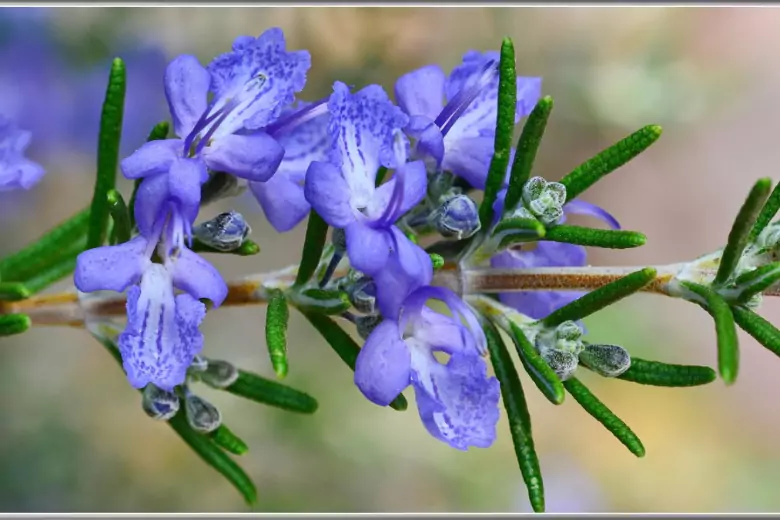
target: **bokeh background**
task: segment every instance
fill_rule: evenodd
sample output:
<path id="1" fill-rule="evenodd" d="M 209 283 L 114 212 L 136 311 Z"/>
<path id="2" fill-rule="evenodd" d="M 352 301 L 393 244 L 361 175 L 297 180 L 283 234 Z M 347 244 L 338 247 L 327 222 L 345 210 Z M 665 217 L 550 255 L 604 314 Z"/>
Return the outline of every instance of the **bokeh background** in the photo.
<path id="1" fill-rule="evenodd" d="M 450 70 L 468 49 L 496 49 L 503 35 L 515 38 L 521 74 L 544 77 L 544 91 L 557 102 L 535 172 L 555 180 L 600 149 L 647 123 L 662 124 L 665 136 L 647 152 L 588 193 L 587 199 L 611 210 L 626 228 L 645 231 L 650 242 L 638 251 L 592 251 L 594 265 L 653 265 L 689 259 L 721 246 L 744 195 L 757 176 L 777 177 L 780 160 L 780 10 L 765 8 L 350 8 L 0 8 L 0 110 L 35 132 L 31 153 L 49 172 L 36 190 L 0 195 L 0 252 L 8 252 L 84 206 L 91 195 L 99 107 L 111 57 L 118 54 L 127 60 L 129 78 L 124 147 L 128 153 L 138 146 L 154 123 L 167 117 L 162 88 L 164 64 L 179 53 L 195 53 L 205 64 L 241 34 L 257 35 L 272 25 L 284 28 L 290 48 L 309 48 L 313 61 L 304 99 L 324 97 L 336 78 L 355 85 L 379 83 L 391 92 L 396 76 L 433 61 Z M 718 382 L 700 389 L 661 389 L 583 376 L 595 392 L 639 434 L 648 449 L 645 459 L 636 459 L 572 401 L 555 409 L 527 384 L 550 511 L 769 512 L 780 510 L 780 361 L 743 334 L 742 376 L 731 389 Z M 238 493 L 201 461 L 165 426 L 148 420 L 112 359 L 82 330 L 49 328 L 0 341 L 0 511 L 247 511 Z M 353 387 L 350 371 L 295 313 L 290 328 L 291 385 L 316 395 L 321 405 L 315 416 L 297 416 L 204 389 L 203 395 L 219 405 L 228 424 L 251 445 L 241 462 L 259 486 L 259 511 L 456 512 L 530 511 L 504 419 L 499 426 L 500 438 L 490 450 L 455 451 L 428 437 L 413 408 L 402 414 L 372 405 Z M 636 296 L 586 321 L 593 340 L 623 344 L 639 357 L 674 362 L 715 365 L 714 331 L 707 315 L 691 305 L 652 296 Z M 231 360 L 250 370 L 272 375 L 263 340 L 264 308 L 222 309 L 205 320 L 206 354 Z M 295 262 L 304 228 L 282 236 L 274 234 L 250 196 L 203 210 L 206 218 L 232 206 L 246 215 L 264 252 L 259 257 L 213 259 L 228 278 L 273 269 Z M 780 308 L 777 302 L 766 302 L 762 312 L 771 320 Z"/>

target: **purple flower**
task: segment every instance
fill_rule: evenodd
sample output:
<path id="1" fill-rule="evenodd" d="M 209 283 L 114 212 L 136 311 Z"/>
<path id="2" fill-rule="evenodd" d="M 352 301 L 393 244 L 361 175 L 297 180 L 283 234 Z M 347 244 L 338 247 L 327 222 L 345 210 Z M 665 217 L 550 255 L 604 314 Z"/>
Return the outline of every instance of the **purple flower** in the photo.
<path id="1" fill-rule="evenodd" d="M 353 267 L 370 275 L 382 269 L 390 256 L 395 236 L 391 230 L 397 219 L 421 201 L 425 197 L 427 177 L 423 161 L 406 162 L 408 143 L 400 130 L 406 125 L 408 118 L 390 102 L 384 90 L 377 85 L 371 85 L 352 95 L 345 84 L 336 82 L 328 104 L 330 118 L 328 130 L 330 137 L 330 161 L 312 161 L 307 171 L 304 189 L 305 198 L 316 212 L 330 225 L 345 231 L 347 243 L 347 253 Z M 393 179 L 375 188 L 376 173 L 381 166 L 396 169 Z"/>
<path id="2" fill-rule="evenodd" d="M 265 182 L 249 182 L 249 188 L 261 206 L 266 217 L 277 232 L 285 232 L 291 230 L 304 219 L 310 210 L 310 205 L 304 195 L 304 182 L 308 166 L 314 161 L 322 161 L 327 160 L 330 147 L 328 128 L 327 105 L 323 103 L 306 103 L 300 102 L 297 107 L 289 107 L 268 131 L 284 149 L 284 156 L 274 176 Z"/>
<path id="3" fill-rule="evenodd" d="M 468 306 L 447 289 L 424 285 L 408 295 L 394 314 L 395 318 L 387 316 L 370 334 L 357 359 L 355 371 L 355 384 L 368 399 L 381 406 L 386 406 L 410 384 L 414 387 L 418 410 L 423 423 L 431 435 L 457 449 L 466 450 L 471 446 L 488 447 L 495 441 L 498 417 L 499 383 L 494 377 L 488 377 L 486 364 L 480 355 L 486 353 L 486 340 L 477 320 Z M 431 299 L 437 299 L 449 307 L 452 317 L 434 311 L 425 304 Z M 439 362 L 434 353 L 449 355 L 447 362 Z M 388 287 L 378 283 L 378 290 Z"/>
<path id="4" fill-rule="evenodd" d="M 411 117 L 406 131 L 417 139 L 417 154 L 431 157 L 439 167 L 465 179 L 476 188 L 483 189 L 494 147 L 494 140 L 497 112 L 498 72 L 499 53 L 494 51 L 485 52 L 469 51 L 464 55 L 462 64 L 454 69 L 447 79 L 441 68 L 435 65 L 426 66 L 400 77 L 395 84 L 395 94 L 398 105 Z M 531 112 L 541 95 L 541 78 L 531 77 L 518 77 L 516 122 Z"/>
<path id="5" fill-rule="evenodd" d="M 19 129 L 10 119 L 0 115 L 0 191 L 8 191 L 18 189 L 29 189 L 39 182 L 45 173 L 43 167 L 25 157 L 24 153 L 31 140 L 31 132 Z"/>
<path id="6" fill-rule="evenodd" d="M 76 287 L 83 292 L 102 290 L 123 291 L 129 287 L 127 298 L 128 324 L 117 340 L 129 383 L 136 388 L 142 388 L 151 383 L 167 392 L 185 381 L 186 371 L 195 356 L 202 349 L 203 337 L 198 328 L 205 315 L 206 309 L 200 299 L 209 299 L 217 308 L 227 296 L 227 286 L 214 267 L 185 246 L 191 223 L 179 210 L 176 201 L 169 199 L 159 205 L 165 209 L 152 225 L 140 227 L 143 234 L 124 244 L 95 248 L 79 255 L 74 277 Z M 154 207 L 139 197 L 137 202 L 143 210 Z M 156 248 L 162 263 L 152 262 L 151 257 Z M 182 294 L 174 295 L 174 289 L 183 290 Z"/>
<path id="7" fill-rule="evenodd" d="M 573 267 L 586 265 L 586 251 L 584 247 L 570 244 L 541 241 L 531 250 L 506 250 L 491 258 L 491 266 L 498 268 L 510 268 Z M 582 291 L 530 291 L 500 294 L 500 300 L 505 304 L 534 319 L 541 319 L 583 295 Z M 592 216 L 600 219 L 614 229 L 619 229 L 620 225 L 614 217 L 600 207 L 587 202 L 575 199 L 564 205 L 564 214 L 559 223 L 565 222 L 566 214 L 576 214 Z"/>
<path id="8" fill-rule="evenodd" d="M 121 170 L 127 178 L 134 179 L 166 174 L 184 158 L 202 163 L 202 167 L 187 167 L 192 175 L 183 175 L 168 184 L 181 192 L 196 194 L 198 204 L 200 185 L 206 180 L 200 173 L 209 169 L 228 173 L 255 182 L 264 182 L 274 174 L 284 155 L 284 150 L 276 140 L 263 131 L 243 132 L 259 129 L 273 122 L 304 86 L 306 72 L 310 66 L 310 57 L 307 51 L 286 52 L 284 36 L 280 29 L 269 29 L 257 38 L 243 36 L 236 39 L 231 52 L 218 57 L 205 69 L 194 56 L 180 55 L 168 65 L 165 75 L 165 91 L 174 124 L 174 132 L 180 138 L 149 142 L 121 162 Z M 209 106 L 207 99 L 210 88 L 215 95 Z"/>

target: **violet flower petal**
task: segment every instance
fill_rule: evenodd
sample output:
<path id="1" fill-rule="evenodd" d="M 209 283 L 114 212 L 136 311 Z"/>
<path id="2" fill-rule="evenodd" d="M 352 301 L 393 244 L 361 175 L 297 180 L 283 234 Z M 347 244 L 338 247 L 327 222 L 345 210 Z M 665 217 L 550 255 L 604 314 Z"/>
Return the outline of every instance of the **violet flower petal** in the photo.
<path id="1" fill-rule="evenodd" d="M 178 139 L 166 139 L 147 142 L 130 155 L 120 161 L 120 168 L 123 175 L 129 179 L 137 179 L 159 174 L 167 173 L 174 161 L 182 155 L 183 149 L 183 141 Z"/>
<path id="2" fill-rule="evenodd" d="M 165 93 L 173 121 L 174 130 L 175 134 L 183 139 L 191 132 L 200 118 L 205 112 L 207 108 L 207 97 L 211 80 L 211 75 L 193 55 L 180 55 L 170 62 L 166 69 L 164 79 Z"/>
<path id="3" fill-rule="evenodd" d="M 330 225 L 337 228 L 344 228 L 356 220 L 350 201 L 351 194 L 348 184 L 337 167 L 330 163 L 317 161 L 311 163 L 307 171 L 304 187 L 304 194 L 306 199 L 315 211 Z"/>
<path id="4" fill-rule="evenodd" d="M 214 171 L 222 171 L 255 182 L 264 182 L 273 176 L 280 164 L 285 153 L 284 149 L 274 138 L 263 132 L 258 132 L 250 135 L 226 135 L 214 140 L 212 144 L 204 148 L 203 157 L 209 168 Z"/>
<path id="5" fill-rule="evenodd" d="M 437 65 L 428 65 L 403 75 L 395 83 L 395 98 L 398 105 L 408 116 L 425 116 L 431 120 L 435 119 L 443 107 L 445 75 L 441 68 Z"/>
<path id="6" fill-rule="evenodd" d="M 119 245 L 99 247 L 85 251 L 78 255 L 74 275 L 74 282 L 77 289 L 83 292 L 91 292 L 101 290 L 108 290 L 121 292 L 139 281 L 143 272 L 149 264 L 147 253 L 148 242 L 144 237 L 138 236 L 127 242 Z"/>
<path id="7" fill-rule="evenodd" d="M 304 195 L 304 186 L 287 176 L 278 173 L 266 182 L 253 182 L 249 183 L 250 190 L 262 208 L 267 219 L 276 231 L 281 233 L 291 230 L 301 222 L 308 214 L 311 208 Z"/>
<path id="8" fill-rule="evenodd" d="M 354 382 L 358 388 L 368 400 L 381 406 L 387 406 L 410 384 L 411 355 L 408 348 L 402 339 L 397 324 L 389 319 L 379 324 L 371 333 L 357 357 L 354 375 Z"/>
<path id="9" fill-rule="evenodd" d="M 219 307 L 226 298 L 228 291 L 227 285 L 217 269 L 199 255 L 186 248 L 182 248 L 175 259 L 169 261 L 168 266 L 175 287 L 184 291 L 197 299 L 209 299 L 215 308 Z"/>

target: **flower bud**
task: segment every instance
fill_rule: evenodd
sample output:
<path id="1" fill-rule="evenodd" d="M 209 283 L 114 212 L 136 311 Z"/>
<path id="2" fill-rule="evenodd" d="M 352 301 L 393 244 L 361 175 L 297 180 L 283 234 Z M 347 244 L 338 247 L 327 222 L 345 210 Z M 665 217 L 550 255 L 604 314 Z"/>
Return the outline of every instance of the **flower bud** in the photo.
<path id="1" fill-rule="evenodd" d="M 188 392 L 185 398 L 185 411 L 187 420 L 189 424 L 193 429 L 202 433 L 209 433 L 217 429 L 221 424 L 221 414 L 217 408 L 209 402 L 194 394 Z"/>
<path id="2" fill-rule="evenodd" d="M 156 420 L 166 421 L 175 416 L 178 411 L 180 406 L 179 399 L 173 392 L 168 392 L 161 389 L 150 383 L 146 386 L 142 392 L 142 408 L 147 415 Z"/>
<path id="3" fill-rule="evenodd" d="M 585 345 L 583 350 L 579 355 L 579 361 L 585 366 L 595 372 L 605 377 L 616 377 L 630 368 L 631 360 L 629 353 L 622 347 L 617 345 L 595 344 Z"/>
<path id="4" fill-rule="evenodd" d="M 562 381 L 569 379 L 575 372 L 578 366 L 578 358 L 574 353 L 555 349 L 547 349 L 541 352 L 541 356 L 544 360 Z"/>
<path id="5" fill-rule="evenodd" d="M 356 329 L 361 338 L 365 340 L 371 333 L 383 320 L 382 316 L 378 314 L 372 314 L 368 315 L 355 317 L 355 321 Z"/>
<path id="6" fill-rule="evenodd" d="M 460 194 L 447 198 L 431 213 L 430 218 L 431 223 L 440 234 L 444 237 L 460 240 L 468 238 L 474 235 L 481 227 L 478 208 L 475 202 L 469 196 Z"/>
<path id="7" fill-rule="evenodd" d="M 233 211 L 218 214 L 215 218 L 194 226 L 192 231 L 194 236 L 203 243 L 211 247 L 220 251 L 232 251 L 240 247 L 251 231 L 250 227 L 240 213 Z"/>
<path id="8" fill-rule="evenodd" d="M 199 355 L 194 355 L 193 360 L 188 369 L 188 372 L 196 373 L 200 373 L 205 371 L 208 366 L 208 362 L 206 358 Z"/>
<path id="9" fill-rule="evenodd" d="M 548 182 L 540 177 L 533 177 L 527 181 L 523 188 L 523 196 L 524 208 L 520 208 L 514 212 L 514 216 L 523 217 L 527 217 L 528 213 L 545 225 L 552 225 L 557 223 L 563 215 L 563 206 L 566 201 L 566 190 L 563 184 L 555 182 Z"/>
<path id="10" fill-rule="evenodd" d="M 331 241 L 333 245 L 336 254 L 344 254 L 346 251 L 346 234 L 344 230 L 340 228 L 335 228 L 332 232 L 331 237 Z"/>
<path id="11" fill-rule="evenodd" d="M 572 321 L 565 321 L 559 325 L 554 329 L 548 329 L 541 332 L 535 337 L 535 345 L 540 352 L 547 350 L 558 350 L 564 352 L 570 352 L 576 356 L 583 348 L 582 338 L 583 332 L 576 322 Z"/>
<path id="12" fill-rule="evenodd" d="M 238 196 L 246 190 L 246 183 L 242 183 L 238 178 L 230 174 L 223 172 L 211 172 L 207 181 L 201 186 L 201 207 L 221 199 Z"/>
<path id="13" fill-rule="evenodd" d="M 239 373 L 236 367 L 232 364 L 228 362 L 220 360 L 209 360 L 205 371 L 199 374 L 200 379 L 209 386 L 219 389 L 228 387 L 234 383 L 239 377 Z"/>
<path id="14" fill-rule="evenodd" d="M 371 314 L 375 311 L 376 305 L 376 286 L 374 280 L 369 277 L 363 276 L 349 281 L 345 285 L 343 289 L 347 294 L 352 305 L 357 311 L 366 314 Z"/>

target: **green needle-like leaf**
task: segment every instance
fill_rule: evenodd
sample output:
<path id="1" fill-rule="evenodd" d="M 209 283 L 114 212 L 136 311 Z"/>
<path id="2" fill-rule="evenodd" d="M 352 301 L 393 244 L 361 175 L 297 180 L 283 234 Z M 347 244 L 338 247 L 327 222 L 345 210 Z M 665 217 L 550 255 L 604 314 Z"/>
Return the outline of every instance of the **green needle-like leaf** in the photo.
<path id="1" fill-rule="evenodd" d="M 734 280 L 735 290 L 737 293 L 737 301 L 744 303 L 753 296 L 762 292 L 780 281 L 780 262 L 775 262 L 762 266 L 741 275 Z"/>
<path id="2" fill-rule="evenodd" d="M 124 62 L 119 58 L 115 58 L 112 65 L 101 116 L 97 160 L 97 175 L 91 207 L 87 246 L 88 250 L 105 244 L 108 226 L 109 208 L 107 197 L 108 192 L 115 188 L 117 167 L 118 163 L 126 85 L 126 72 Z"/>
<path id="3" fill-rule="evenodd" d="M 643 457 L 645 454 L 645 449 L 641 441 L 629 427 L 597 398 L 593 395 L 587 387 L 576 378 L 571 378 L 563 383 L 566 389 L 582 407 L 585 411 L 601 423 L 623 444 L 637 457 Z"/>
<path id="4" fill-rule="evenodd" d="M 541 321 L 546 327 L 555 327 L 566 321 L 577 321 L 637 292 L 652 282 L 656 275 L 656 270 L 648 267 L 634 272 L 626 276 L 590 292 L 555 311 Z"/>
<path id="5" fill-rule="evenodd" d="M 269 299 L 267 308 L 265 332 L 266 342 L 272 366 L 276 375 L 280 378 L 284 378 L 288 372 L 287 345 L 287 332 L 289 317 L 289 310 L 287 300 L 283 292 L 278 289 L 271 289 L 269 292 Z"/>
<path id="6" fill-rule="evenodd" d="M 89 223 L 89 208 L 81 211 L 53 228 L 31 244 L 19 251 L 5 258 L 0 261 L 0 279 L 8 281 L 24 281 L 57 260 L 61 250 L 86 236 Z M 81 242 L 82 249 L 87 242 Z"/>
<path id="7" fill-rule="evenodd" d="M 170 126 L 166 120 L 155 125 L 148 136 L 147 142 L 166 139 L 168 135 Z M 134 183 L 134 187 L 128 206 L 129 216 L 131 225 L 131 229 L 135 227 L 135 216 L 134 211 L 137 192 L 143 179 L 136 179 Z"/>
<path id="8" fill-rule="evenodd" d="M 515 157 L 512 167 L 504 205 L 504 212 L 510 211 L 516 207 L 521 199 L 523 186 L 530 177 L 538 150 L 553 106 L 553 100 L 549 95 L 541 98 L 525 122 L 516 149 Z"/>
<path id="9" fill-rule="evenodd" d="M 542 223 L 535 219 L 531 218 L 516 217 L 512 217 L 501 220 L 493 230 L 493 236 L 506 235 L 510 236 L 515 235 L 521 235 L 527 240 L 536 240 L 545 236 L 547 231 Z"/>
<path id="10" fill-rule="evenodd" d="M 525 369 L 536 386 L 551 403 L 558 405 L 564 402 L 565 396 L 565 390 L 560 379 L 545 361 L 541 357 L 534 346 L 528 339 L 520 327 L 514 323 L 510 323 L 511 333 L 510 333 L 521 361 Z"/>
<path id="11" fill-rule="evenodd" d="M 248 452 L 248 446 L 242 439 L 237 436 L 225 425 L 221 424 L 218 428 L 209 434 L 209 435 L 216 445 L 232 454 L 238 455 L 242 455 Z"/>
<path id="12" fill-rule="evenodd" d="M 646 244 L 646 235 L 635 231 L 619 230 L 597 229 L 571 225 L 557 225 L 547 230 L 544 240 L 578 245 L 616 249 L 622 249 L 638 247 Z"/>
<path id="13" fill-rule="evenodd" d="M 28 330 L 32 324 L 30 317 L 24 314 L 5 314 L 0 316 L 0 337 L 10 336 L 22 333 Z"/>
<path id="14" fill-rule="evenodd" d="M 727 244 L 723 252 L 718 270 L 713 281 L 713 286 L 719 286 L 724 284 L 736 269 L 750 237 L 750 233 L 757 221 L 760 212 L 769 195 L 772 184 L 771 179 L 765 178 L 757 180 L 739 211 L 730 231 Z"/>
<path id="15" fill-rule="evenodd" d="M 530 503 L 535 512 L 544 512 L 545 507 L 544 488 L 542 474 L 534 444 L 532 433 L 531 420 L 522 386 L 518 375 L 508 351 L 497 329 L 491 323 L 486 323 L 484 328 L 491 360 L 496 376 L 500 383 L 500 387 L 503 403 L 506 411 L 515 452 L 521 472 L 528 491 Z"/>
<path id="16" fill-rule="evenodd" d="M 277 382 L 262 377 L 250 372 L 239 370 L 239 378 L 231 385 L 223 389 L 231 393 L 257 402 L 293 412 L 308 414 L 314 413 L 318 407 L 318 402 L 312 396 Z"/>
<path id="17" fill-rule="evenodd" d="M 499 65 L 499 79 L 497 117 L 493 156 L 488 171 L 483 200 L 479 209 L 480 220 L 482 229 L 488 230 L 492 224 L 493 216 L 493 206 L 504 181 L 509 165 L 516 110 L 517 80 L 515 65 L 515 52 L 512 40 L 504 37 L 501 47 Z"/>
<path id="18" fill-rule="evenodd" d="M 355 370 L 357 357 L 360 351 L 360 347 L 347 332 L 328 316 L 319 313 L 309 312 L 299 309 L 304 316 L 320 334 L 350 369 Z M 408 403 L 403 394 L 399 394 L 389 406 L 398 411 L 405 411 L 408 407 Z"/>
<path id="19" fill-rule="evenodd" d="M 115 243 L 121 244 L 130 240 L 131 234 L 131 229 L 128 210 L 124 200 L 119 192 L 114 189 L 110 189 L 107 196 L 109 211 L 114 223 L 113 232 L 116 238 Z"/>
<path id="20" fill-rule="evenodd" d="M 73 273 L 76 267 L 76 263 L 79 252 L 72 252 L 69 256 L 65 256 L 59 260 L 56 264 L 50 266 L 43 271 L 25 281 L 24 283 L 27 289 L 31 294 L 35 294 L 45 289 L 51 285 Z"/>
<path id="21" fill-rule="evenodd" d="M 301 260 L 294 285 L 299 286 L 306 284 L 314 274 L 321 259 L 327 238 L 328 224 L 312 209 L 310 213 L 304 242 Z"/>
<path id="22" fill-rule="evenodd" d="M 731 309 L 735 322 L 758 342 L 776 355 L 780 357 L 780 331 L 773 325 L 758 314 L 746 308 L 734 305 Z"/>
<path id="23" fill-rule="evenodd" d="M 716 378 L 716 372 L 709 367 L 692 365 L 681 365 L 650 361 L 632 357 L 630 368 L 616 378 L 645 385 L 669 387 L 688 387 L 704 385 L 713 382 Z"/>
<path id="24" fill-rule="evenodd" d="M 739 366 L 739 351 L 736 327 L 732 312 L 727 302 L 716 292 L 705 286 L 689 282 L 682 282 L 683 286 L 698 297 L 691 300 L 704 308 L 712 317 L 715 323 L 718 349 L 718 361 L 719 373 L 726 384 L 732 384 L 736 379 Z"/>
<path id="25" fill-rule="evenodd" d="M 257 491 L 253 482 L 240 466 L 233 461 L 208 435 L 201 434 L 190 427 L 184 413 L 178 413 L 167 422 L 171 427 L 202 459 L 225 477 L 243 496 L 247 504 L 251 505 L 257 502 Z"/>
<path id="26" fill-rule="evenodd" d="M 32 295 L 31 291 L 23 283 L 15 282 L 0 282 L 0 301 L 19 301 L 28 298 Z"/>
<path id="27" fill-rule="evenodd" d="M 605 176 L 619 168 L 644 151 L 660 137 L 662 130 L 660 126 L 650 125 L 644 127 L 604 150 L 580 165 L 559 181 L 566 187 L 567 200 L 573 200 Z"/>
<path id="28" fill-rule="evenodd" d="M 311 288 L 298 292 L 293 292 L 291 295 L 292 302 L 297 307 L 308 312 L 315 312 L 330 315 L 340 315 L 347 311 L 351 306 L 348 294 L 344 291 L 315 288 Z"/>
<path id="29" fill-rule="evenodd" d="M 194 237 L 192 251 L 199 253 L 206 253 L 227 254 L 241 256 L 252 256 L 258 254 L 260 251 L 260 246 L 251 240 L 244 240 L 238 248 L 230 251 L 224 251 L 212 248 Z"/>
<path id="30" fill-rule="evenodd" d="M 748 241 L 754 241 L 768 225 L 775 216 L 780 208 L 780 183 L 777 183 L 762 208 L 751 230 Z"/>

